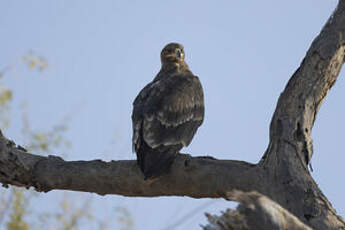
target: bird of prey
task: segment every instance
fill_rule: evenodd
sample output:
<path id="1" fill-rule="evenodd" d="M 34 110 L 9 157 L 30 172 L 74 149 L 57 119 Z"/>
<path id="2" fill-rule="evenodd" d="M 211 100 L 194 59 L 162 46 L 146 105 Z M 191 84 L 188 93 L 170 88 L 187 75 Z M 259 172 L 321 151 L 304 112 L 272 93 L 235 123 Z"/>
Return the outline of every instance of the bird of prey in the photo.
<path id="1" fill-rule="evenodd" d="M 152 81 L 143 88 L 133 102 L 132 122 L 133 128 L 133 136 L 132 138 L 133 150 L 137 155 L 137 162 L 144 175 L 145 179 L 154 179 L 168 172 L 178 152 L 185 146 L 189 145 L 199 126 L 203 123 L 204 115 L 204 99 L 202 86 L 198 77 L 193 74 L 184 60 L 185 56 L 184 50 L 182 45 L 177 43 L 170 43 L 164 47 L 161 53 L 161 69 Z"/>

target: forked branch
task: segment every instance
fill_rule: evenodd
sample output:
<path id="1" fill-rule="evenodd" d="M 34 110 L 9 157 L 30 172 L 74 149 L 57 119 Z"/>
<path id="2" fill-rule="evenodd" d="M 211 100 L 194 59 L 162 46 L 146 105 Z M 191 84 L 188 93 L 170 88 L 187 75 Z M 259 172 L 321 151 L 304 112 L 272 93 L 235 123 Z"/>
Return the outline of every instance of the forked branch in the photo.
<path id="1" fill-rule="evenodd" d="M 30 154 L 7 139 L 1 133 L 0 138 L 0 181 L 4 186 L 11 185 L 29 187 L 33 187 L 38 191 L 48 191 L 58 189 L 89 192 L 101 194 L 116 194 L 126 196 L 188 196 L 196 198 L 209 197 L 226 197 L 226 193 L 235 189 L 245 191 L 256 191 L 270 198 L 272 207 L 279 204 L 286 212 L 287 221 L 293 215 L 297 217 L 301 223 L 301 228 L 294 227 L 288 229 L 308 229 L 305 225 L 310 226 L 314 229 L 345 229 L 345 224 L 342 218 L 338 216 L 309 173 L 307 166 L 312 156 L 313 150 L 312 146 L 311 131 L 318 111 L 327 93 L 336 81 L 344 61 L 345 53 L 345 0 L 340 0 L 337 8 L 312 44 L 300 66 L 291 78 L 280 97 L 270 125 L 270 142 L 267 150 L 259 164 L 254 165 L 246 162 L 226 160 L 220 160 L 204 157 L 193 157 L 182 154 L 175 160 L 170 173 L 150 184 L 144 181 L 135 161 L 120 161 L 104 162 L 100 160 L 69 162 L 54 156 L 46 157 Z M 262 216 L 262 221 L 267 217 Z"/>

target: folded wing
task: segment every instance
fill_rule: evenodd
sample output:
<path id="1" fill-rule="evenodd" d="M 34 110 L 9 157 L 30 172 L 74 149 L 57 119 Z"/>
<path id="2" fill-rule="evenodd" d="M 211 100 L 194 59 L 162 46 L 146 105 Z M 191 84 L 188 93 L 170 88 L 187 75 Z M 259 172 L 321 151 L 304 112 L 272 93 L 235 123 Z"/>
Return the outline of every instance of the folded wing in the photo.
<path id="1" fill-rule="evenodd" d="M 134 107 L 132 116 L 133 126 L 133 149 L 136 153 L 140 146 L 142 141 L 145 141 L 147 145 L 153 148 L 160 146 L 179 145 L 188 146 L 190 143 L 198 127 L 202 124 L 204 117 L 204 103 L 203 90 L 199 78 L 190 74 L 185 75 L 174 75 L 160 80 L 154 81 L 147 85 L 139 94 L 133 103 Z"/>

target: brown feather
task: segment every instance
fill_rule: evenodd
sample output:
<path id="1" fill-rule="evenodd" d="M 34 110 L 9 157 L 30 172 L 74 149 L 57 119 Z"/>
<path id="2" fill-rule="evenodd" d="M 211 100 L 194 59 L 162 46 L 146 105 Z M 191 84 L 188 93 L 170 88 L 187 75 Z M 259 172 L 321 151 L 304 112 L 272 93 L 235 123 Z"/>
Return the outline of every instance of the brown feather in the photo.
<path id="1" fill-rule="evenodd" d="M 176 155 L 183 146 L 188 146 L 197 130 L 202 123 L 204 118 L 204 99 L 202 87 L 198 77 L 194 76 L 182 58 L 176 60 L 171 58 L 170 50 L 177 49 L 183 51 L 183 47 L 175 43 L 167 45 L 163 50 L 161 55 L 169 53 L 169 59 L 162 57 L 162 68 L 153 81 L 144 87 L 134 101 L 133 106 L 132 120 L 133 124 L 133 149 L 137 154 L 138 163 L 146 178 L 157 177 L 168 171 Z M 179 56 L 185 57 L 184 54 Z"/>

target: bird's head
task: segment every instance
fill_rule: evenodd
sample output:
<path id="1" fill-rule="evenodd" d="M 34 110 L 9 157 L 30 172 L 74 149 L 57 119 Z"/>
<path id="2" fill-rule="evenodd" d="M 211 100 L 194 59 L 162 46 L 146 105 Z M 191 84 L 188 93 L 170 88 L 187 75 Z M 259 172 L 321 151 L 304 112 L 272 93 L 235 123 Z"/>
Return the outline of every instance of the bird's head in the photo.
<path id="1" fill-rule="evenodd" d="M 184 50 L 182 45 L 177 43 L 170 43 L 166 45 L 161 52 L 161 61 L 163 65 L 166 64 L 183 63 L 185 55 Z"/>

